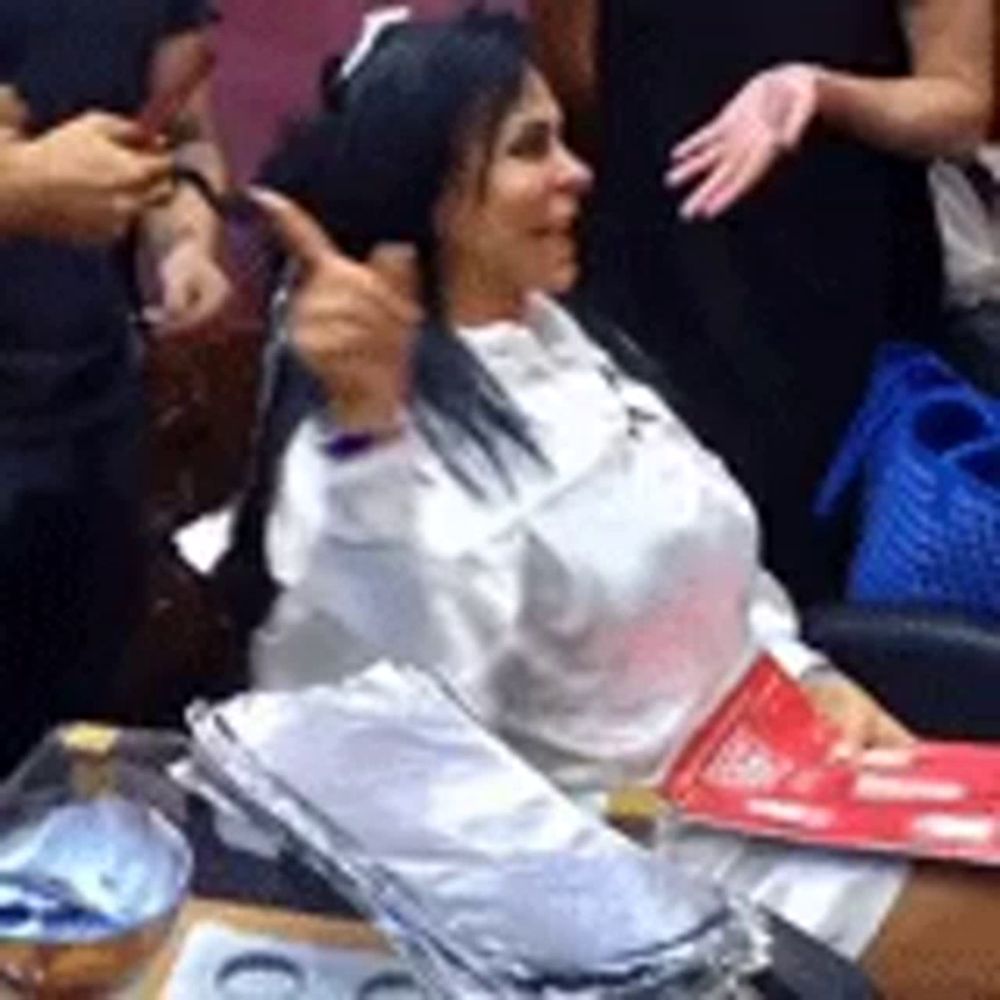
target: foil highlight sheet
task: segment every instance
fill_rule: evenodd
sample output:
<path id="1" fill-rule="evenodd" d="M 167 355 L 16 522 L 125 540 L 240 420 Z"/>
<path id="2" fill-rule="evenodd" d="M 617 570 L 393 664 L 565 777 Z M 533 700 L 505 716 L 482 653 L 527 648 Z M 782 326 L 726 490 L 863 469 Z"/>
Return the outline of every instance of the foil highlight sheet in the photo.
<path id="1" fill-rule="evenodd" d="M 262 820 L 279 829 L 384 929 L 435 997 L 669 997 L 719 995 L 746 970 L 760 967 L 767 942 L 757 915 L 629 841 L 576 806 L 471 717 L 426 672 L 382 662 L 342 684 L 294 692 L 250 693 L 213 708 L 201 707 L 190 714 L 198 763 L 215 784 Z"/>

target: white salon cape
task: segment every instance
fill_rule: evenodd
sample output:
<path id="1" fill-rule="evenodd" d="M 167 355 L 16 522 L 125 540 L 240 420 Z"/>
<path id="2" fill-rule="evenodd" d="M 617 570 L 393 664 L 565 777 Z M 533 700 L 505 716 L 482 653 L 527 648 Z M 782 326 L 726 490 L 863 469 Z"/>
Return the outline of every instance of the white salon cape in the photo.
<path id="1" fill-rule="evenodd" d="M 453 475 L 412 428 L 391 445 L 345 461 L 324 452 L 325 428 L 318 422 L 304 422 L 288 447 L 267 538 L 271 571 L 286 589 L 254 644 L 255 680 L 263 688 L 285 688 L 334 682 L 385 656 L 432 670 L 473 713 L 567 791 L 579 797 L 662 774 L 688 738 L 764 650 L 798 675 L 818 658 L 797 640 L 795 616 L 781 588 L 759 567 L 757 525 L 751 505 L 724 469 L 651 390 L 628 379 L 582 334 L 574 319 L 552 301 L 538 296 L 523 323 L 503 322 L 459 332 L 527 418 L 546 464 L 513 454 L 508 463 L 515 484 L 475 496 Z M 850 956 L 869 942 L 906 878 L 903 862 L 761 843 L 726 834 L 687 831 L 668 835 L 663 850 L 770 907 Z"/>

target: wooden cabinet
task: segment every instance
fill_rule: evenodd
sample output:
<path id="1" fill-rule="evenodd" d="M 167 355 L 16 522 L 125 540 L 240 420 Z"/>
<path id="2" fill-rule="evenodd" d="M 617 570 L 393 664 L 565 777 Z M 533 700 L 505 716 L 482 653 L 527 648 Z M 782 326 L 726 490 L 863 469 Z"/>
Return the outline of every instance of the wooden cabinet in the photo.
<path id="1" fill-rule="evenodd" d="M 196 333 L 151 339 L 146 362 L 147 395 L 149 400 L 148 459 L 145 520 L 149 550 L 147 609 L 143 626 L 135 640 L 121 696 L 125 720 L 134 724 L 178 723 L 183 708 L 195 697 L 223 694 L 242 683 L 244 670 L 226 616 L 204 582 L 178 559 L 170 539 L 177 528 L 202 513 L 215 509 L 231 498 L 242 483 L 254 416 L 263 330 L 259 308 L 249 307 L 246 295 L 224 321 Z"/>

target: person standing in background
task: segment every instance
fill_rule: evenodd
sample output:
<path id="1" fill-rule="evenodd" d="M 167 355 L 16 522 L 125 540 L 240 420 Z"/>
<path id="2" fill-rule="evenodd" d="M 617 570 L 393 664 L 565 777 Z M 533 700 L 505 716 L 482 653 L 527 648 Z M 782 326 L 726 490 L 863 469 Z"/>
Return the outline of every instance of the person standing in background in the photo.
<path id="1" fill-rule="evenodd" d="M 218 225 L 194 188 L 170 182 L 174 165 L 197 169 L 209 184 L 223 184 L 223 165 L 214 139 L 205 87 L 191 98 L 171 126 L 179 139 L 170 156 L 156 144 L 151 149 L 135 119 L 146 100 L 173 89 L 206 44 L 211 13 L 204 0 L 105 0 L 82 4 L 66 0 L 5 0 L 0 10 L 0 270 L 0 664 L 0 773 L 10 768 L 49 725 L 63 718 L 107 714 L 141 593 L 139 456 L 141 415 L 138 351 L 120 239 L 132 230 L 148 248 L 161 298 L 153 318 L 167 332 L 200 325 L 217 313 L 228 296 L 228 284 L 215 260 Z"/>
<path id="2" fill-rule="evenodd" d="M 875 347 L 888 338 L 933 339 L 939 334 L 941 292 L 940 255 L 926 180 L 927 160 L 975 148 L 990 120 L 992 11 L 990 0 L 818 0 L 807 9 L 793 2 L 682 3 L 665 0 L 528 0 L 539 61 L 574 115 L 574 130 L 598 146 L 598 183 L 590 232 L 590 289 L 597 303 L 661 360 L 678 393 L 675 402 L 693 428 L 724 457 L 758 504 L 769 541 L 767 560 L 803 602 L 826 596 L 838 581 L 838 543 L 817 533 L 810 515 L 811 498 L 863 389 Z"/>

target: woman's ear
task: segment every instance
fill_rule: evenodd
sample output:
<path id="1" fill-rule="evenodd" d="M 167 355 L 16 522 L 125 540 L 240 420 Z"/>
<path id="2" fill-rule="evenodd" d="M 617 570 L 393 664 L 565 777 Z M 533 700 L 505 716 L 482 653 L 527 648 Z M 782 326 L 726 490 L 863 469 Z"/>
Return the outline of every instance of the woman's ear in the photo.
<path id="1" fill-rule="evenodd" d="M 449 237 L 461 229 L 463 218 L 469 210 L 471 199 L 476 198 L 476 179 L 480 172 L 478 157 L 467 157 L 465 162 L 453 169 L 451 176 L 446 183 L 435 205 L 432 217 L 432 223 L 435 237 L 442 245 L 450 241 Z"/>

